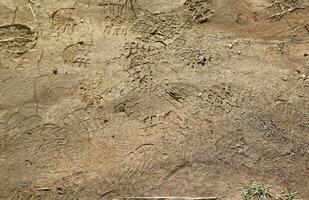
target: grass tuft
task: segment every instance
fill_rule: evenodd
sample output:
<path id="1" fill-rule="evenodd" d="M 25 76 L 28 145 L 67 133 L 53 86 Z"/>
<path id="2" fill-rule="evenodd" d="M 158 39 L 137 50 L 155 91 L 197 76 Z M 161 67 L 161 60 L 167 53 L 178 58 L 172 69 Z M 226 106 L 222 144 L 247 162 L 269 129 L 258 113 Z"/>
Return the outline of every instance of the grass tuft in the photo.
<path id="1" fill-rule="evenodd" d="M 251 199 L 265 200 L 269 199 L 272 197 L 272 193 L 270 191 L 270 187 L 266 185 L 259 183 L 252 181 L 252 180 L 246 183 L 245 183 L 242 189 L 242 195 L 244 199 L 245 200 L 253 200 Z"/>
<path id="2" fill-rule="evenodd" d="M 298 198 L 296 196 L 298 192 L 290 191 L 292 190 L 285 189 L 281 194 L 281 199 L 284 200 L 297 200 Z"/>

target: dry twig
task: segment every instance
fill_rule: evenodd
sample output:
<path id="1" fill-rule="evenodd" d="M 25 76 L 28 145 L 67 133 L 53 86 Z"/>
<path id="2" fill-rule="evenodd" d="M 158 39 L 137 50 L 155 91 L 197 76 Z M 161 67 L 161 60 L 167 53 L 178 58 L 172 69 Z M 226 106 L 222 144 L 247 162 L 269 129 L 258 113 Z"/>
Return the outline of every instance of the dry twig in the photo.
<path id="1" fill-rule="evenodd" d="M 289 13 L 291 13 L 297 10 L 301 9 L 305 9 L 307 7 L 301 4 L 303 3 L 299 0 L 274 0 L 273 3 L 266 7 L 267 8 L 273 8 L 277 10 L 280 9 L 280 11 L 273 15 L 272 15 L 269 17 L 270 21 L 278 21 L 285 15 Z"/>

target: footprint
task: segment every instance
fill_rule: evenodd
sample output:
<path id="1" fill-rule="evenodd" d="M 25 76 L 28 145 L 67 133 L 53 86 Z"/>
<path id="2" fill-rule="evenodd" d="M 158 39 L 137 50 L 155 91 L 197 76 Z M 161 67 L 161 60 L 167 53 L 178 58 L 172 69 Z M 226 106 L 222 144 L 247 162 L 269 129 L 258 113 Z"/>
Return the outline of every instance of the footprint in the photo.
<path id="1" fill-rule="evenodd" d="M 20 24 L 11 24 L 9 25 L 0 25 L 0 51 L 3 52 L 7 52 L 16 54 L 20 55 L 24 54 L 30 50 L 31 49 L 35 47 L 38 36 L 36 32 L 32 30 L 32 28 L 26 25 Z"/>

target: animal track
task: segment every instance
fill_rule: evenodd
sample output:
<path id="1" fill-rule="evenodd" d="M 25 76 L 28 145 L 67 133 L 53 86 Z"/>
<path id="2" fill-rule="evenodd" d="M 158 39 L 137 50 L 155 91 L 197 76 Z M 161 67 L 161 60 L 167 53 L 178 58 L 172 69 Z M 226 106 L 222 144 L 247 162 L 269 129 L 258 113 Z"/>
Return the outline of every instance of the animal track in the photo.
<path id="1" fill-rule="evenodd" d="M 151 53 L 154 49 L 153 50 L 152 46 L 143 44 L 138 42 L 126 42 L 123 48 L 125 52 L 125 57 L 128 58 L 135 55 L 140 54 L 151 54 Z"/>
<path id="2" fill-rule="evenodd" d="M 156 44 L 138 42 L 132 41 L 134 42 L 129 42 L 125 43 L 123 49 L 125 58 L 129 61 L 129 63 L 128 70 L 133 69 L 139 66 L 148 65 L 154 64 L 156 61 L 156 57 L 161 54 L 160 53 L 164 51 L 165 47 L 158 43 Z"/>
<path id="3" fill-rule="evenodd" d="M 199 22 L 199 23 L 203 23 L 207 22 L 214 12 L 212 9 L 213 4 L 212 0 L 186 0 L 185 4 L 184 4 L 195 20 Z"/>
<path id="4" fill-rule="evenodd" d="M 116 36 L 124 36 L 124 37 L 128 35 L 128 28 L 123 27 L 119 27 L 111 24 L 112 25 L 107 25 L 105 26 L 103 31 L 103 35 L 111 36 L 115 37 Z"/>
<path id="5" fill-rule="evenodd" d="M 90 48 L 92 45 L 93 44 L 88 44 L 82 41 L 75 44 L 70 45 L 65 48 L 63 52 L 63 59 L 65 63 L 69 63 L 77 66 L 80 67 L 84 66 L 85 68 L 89 63 L 90 65 L 90 60 L 88 56 L 89 52 L 90 52 Z"/>
<path id="6" fill-rule="evenodd" d="M 126 0 L 119 0 L 115 2 L 114 2 L 103 0 L 103 1 L 98 4 L 98 5 L 102 7 L 102 13 L 105 17 L 105 19 L 108 19 L 112 21 L 123 22 L 124 20 L 136 18 L 137 12 L 136 14 L 137 11 L 135 7 L 136 6 L 136 2 L 133 0 L 134 1 Z M 132 1 L 132 5 L 131 3 Z"/>
<path id="7" fill-rule="evenodd" d="M 37 33 L 30 28 L 29 26 L 21 24 L 12 24 L 8 25 L 4 25 L 0 26 L 0 47 L 1 51 L 12 53 L 15 53 L 21 55 L 25 53 L 31 49 L 35 47 L 38 37 Z"/>
<path id="8" fill-rule="evenodd" d="M 77 21 L 75 14 L 75 8 L 63 8 L 58 10 L 57 10 L 53 13 L 51 18 L 52 20 L 52 26 L 57 30 L 58 34 L 58 35 L 65 34 L 73 34 L 78 24 Z"/>
<path id="9" fill-rule="evenodd" d="M 240 94 L 238 91 L 234 90 L 231 86 L 227 85 L 214 85 L 209 89 L 204 91 L 204 96 L 206 96 L 205 100 L 209 107 L 210 105 L 210 110 L 217 112 L 220 112 L 227 113 L 231 112 L 233 108 L 237 107 L 241 103 Z"/>

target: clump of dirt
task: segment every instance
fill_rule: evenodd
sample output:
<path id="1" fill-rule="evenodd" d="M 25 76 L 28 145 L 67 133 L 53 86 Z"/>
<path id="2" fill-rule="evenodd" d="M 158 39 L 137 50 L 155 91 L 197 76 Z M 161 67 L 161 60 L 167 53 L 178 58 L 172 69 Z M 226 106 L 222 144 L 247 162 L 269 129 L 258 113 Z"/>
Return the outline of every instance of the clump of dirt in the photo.
<path id="1" fill-rule="evenodd" d="M 0 35 L 0 180 L 0 199 L 113 199 L 119 197 L 154 196 L 167 196 L 216 197 L 223 200 L 233 199 L 276 198 L 279 193 L 281 198 L 299 197 L 305 200 L 309 195 L 309 142 L 308 138 L 309 128 L 309 10 L 307 1 L 282 0 L 278 1 L 258 0 L 235 1 L 231 0 L 157 0 L 82 0 L 72 1 L 12 0 L 1 2 Z"/>

